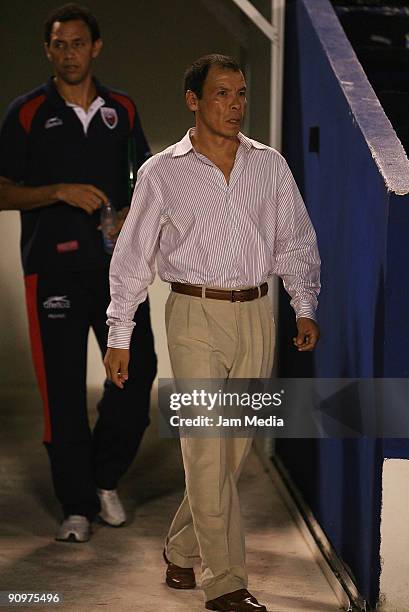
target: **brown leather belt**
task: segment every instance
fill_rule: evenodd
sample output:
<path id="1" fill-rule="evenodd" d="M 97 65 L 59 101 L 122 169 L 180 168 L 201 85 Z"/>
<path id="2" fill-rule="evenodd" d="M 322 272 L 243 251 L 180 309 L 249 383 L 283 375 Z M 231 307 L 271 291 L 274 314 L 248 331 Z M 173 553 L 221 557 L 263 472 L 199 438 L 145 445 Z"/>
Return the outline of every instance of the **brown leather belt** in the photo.
<path id="1" fill-rule="evenodd" d="M 258 287 L 253 287 L 245 289 L 228 290 L 211 288 L 205 288 L 205 298 L 224 300 L 228 300 L 232 302 L 239 302 L 250 301 L 265 296 L 268 292 L 268 283 L 266 282 Z M 171 286 L 172 291 L 179 293 L 198 297 L 202 297 L 202 287 L 193 285 L 174 282 Z"/>

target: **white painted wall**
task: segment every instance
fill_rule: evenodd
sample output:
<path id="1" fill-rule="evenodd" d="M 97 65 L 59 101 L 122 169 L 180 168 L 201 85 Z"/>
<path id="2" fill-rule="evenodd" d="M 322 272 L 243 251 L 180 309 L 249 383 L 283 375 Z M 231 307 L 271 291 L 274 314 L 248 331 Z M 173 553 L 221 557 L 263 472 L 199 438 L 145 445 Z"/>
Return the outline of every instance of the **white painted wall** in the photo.
<path id="1" fill-rule="evenodd" d="M 0 304 L 0 320 L 1 324 L 0 339 L 0 386 L 32 386 L 35 381 L 28 341 L 28 328 L 27 323 L 22 269 L 20 262 L 19 244 L 20 228 L 19 212 L 4 212 L 0 213 Z"/>
<path id="2" fill-rule="evenodd" d="M 404 459 L 385 459 L 383 467 L 383 488 L 381 522 L 381 561 L 382 565 L 380 585 L 381 597 L 381 603 L 379 610 L 383 612 L 409 612 L 409 461 Z"/>

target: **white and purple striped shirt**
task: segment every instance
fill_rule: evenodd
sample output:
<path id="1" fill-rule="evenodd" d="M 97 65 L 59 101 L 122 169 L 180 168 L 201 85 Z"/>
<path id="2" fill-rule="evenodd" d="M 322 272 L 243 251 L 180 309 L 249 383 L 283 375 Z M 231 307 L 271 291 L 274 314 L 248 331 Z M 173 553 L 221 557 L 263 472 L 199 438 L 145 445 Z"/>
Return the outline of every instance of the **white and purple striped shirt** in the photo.
<path id="1" fill-rule="evenodd" d="M 320 262 L 315 232 L 293 177 L 284 158 L 274 149 L 239 134 L 240 143 L 228 184 L 221 170 L 206 157 L 194 150 L 190 139 L 189 130 L 182 140 L 150 158 L 139 170 L 130 210 L 115 247 L 110 269 L 111 303 L 107 311 L 109 330 L 108 347 L 128 348 L 134 324 L 132 320 L 137 306 L 146 299 L 148 285 L 154 281 L 156 261 L 159 277 L 165 281 L 225 288 L 236 288 L 259 285 L 275 274 L 282 278 L 297 317 L 314 318 L 320 285 Z"/>

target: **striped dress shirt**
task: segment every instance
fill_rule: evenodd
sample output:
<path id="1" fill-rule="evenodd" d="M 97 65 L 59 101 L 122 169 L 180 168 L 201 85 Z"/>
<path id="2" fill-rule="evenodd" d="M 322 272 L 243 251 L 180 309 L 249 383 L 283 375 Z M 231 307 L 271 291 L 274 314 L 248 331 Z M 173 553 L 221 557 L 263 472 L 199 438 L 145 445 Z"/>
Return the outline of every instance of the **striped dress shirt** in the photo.
<path id="1" fill-rule="evenodd" d="M 146 298 L 148 285 L 155 279 L 155 262 L 161 280 L 232 289 L 259 285 L 272 275 L 281 276 L 297 317 L 308 317 L 314 319 L 320 285 L 320 262 L 315 233 L 297 186 L 285 160 L 278 152 L 239 133 L 239 146 L 228 184 L 220 168 L 193 148 L 189 130 L 182 140 L 149 159 L 139 170 L 130 210 L 115 247 L 110 269 L 111 302 L 107 312 L 109 329 L 108 347 L 128 348 L 134 324 L 133 317 L 137 307 Z"/>

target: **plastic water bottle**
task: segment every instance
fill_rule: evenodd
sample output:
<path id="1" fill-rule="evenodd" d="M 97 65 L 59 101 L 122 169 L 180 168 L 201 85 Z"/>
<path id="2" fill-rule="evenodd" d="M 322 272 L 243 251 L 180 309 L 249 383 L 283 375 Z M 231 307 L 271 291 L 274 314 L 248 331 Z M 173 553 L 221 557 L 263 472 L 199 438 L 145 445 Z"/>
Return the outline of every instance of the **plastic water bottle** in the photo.
<path id="1" fill-rule="evenodd" d="M 113 251 L 115 245 L 115 241 L 111 238 L 110 233 L 114 231 L 116 227 L 117 223 L 117 213 L 115 209 L 111 204 L 110 201 L 101 208 L 100 214 L 100 218 L 101 228 L 103 239 L 104 248 L 105 252 L 111 255 Z"/>

